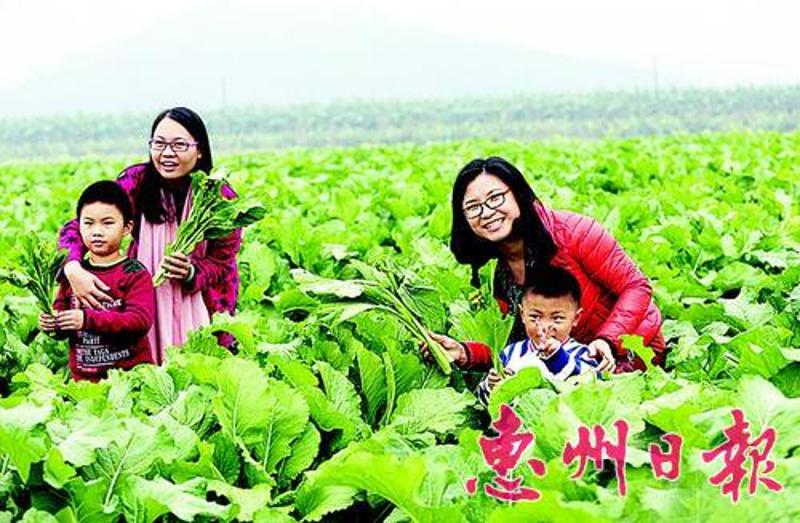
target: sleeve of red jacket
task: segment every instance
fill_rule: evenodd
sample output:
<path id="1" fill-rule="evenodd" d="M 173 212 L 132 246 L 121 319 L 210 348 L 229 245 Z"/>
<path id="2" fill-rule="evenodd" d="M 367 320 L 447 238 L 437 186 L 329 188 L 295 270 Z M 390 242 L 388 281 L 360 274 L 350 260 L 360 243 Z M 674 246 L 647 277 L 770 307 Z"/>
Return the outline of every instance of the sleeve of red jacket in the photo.
<path id="1" fill-rule="evenodd" d="M 127 295 L 123 297 L 124 305 L 123 311 L 84 309 L 85 316 L 84 329 L 99 333 L 108 334 L 124 334 L 138 337 L 146 335 L 154 322 L 155 314 L 155 294 L 150 274 L 145 269 L 128 274 L 130 279 Z"/>
<path id="2" fill-rule="evenodd" d="M 67 250 L 67 257 L 66 261 L 82 260 L 86 252 L 86 249 L 81 239 L 78 220 L 74 219 L 64 225 L 59 233 L 58 248 Z M 135 199 L 134 195 L 142 178 L 144 171 L 144 164 L 139 164 L 127 168 L 121 173 L 117 179 L 117 184 L 120 185 L 129 197 L 131 204 L 134 217 L 136 213 L 134 206 Z"/>
<path id="3" fill-rule="evenodd" d="M 192 254 L 190 258 L 195 270 L 193 278 L 184 284 L 184 288 L 190 292 L 195 292 L 217 284 L 222 281 L 226 273 L 234 270 L 235 261 L 241 245 L 242 235 L 241 229 L 237 229 L 226 237 L 216 240 L 209 241 L 205 255 Z M 233 199 L 237 197 L 236 193 L 228 186 L 223 186 L 222 195 L 227 199 Z"/>
<path id="4" fill-rule="evenodd" d="M 597 338 L 601 338 L 610 342 L 619 354 L 620 348 L 620 336 L 634 332 L 644 318 L 652 297 L 652 289 L 648 280 L 615 239 L 595 220 L 582 216 L 576 216 L 572 229 L 569 243 L 571 255 L 591 278 L 601 286 L 616 295 L 617 299 L 608 317 L 596 334 Z"/>
<path id="5" fill-rule="evenodd" d="M 467 355 L 467 363 L 462 368 L 466 370 L 485 371 L 491 368 L 492 363 L 491 356 L 491 350 L 488 345 L 480 342 L 472 341 L 463 342 Z"/>

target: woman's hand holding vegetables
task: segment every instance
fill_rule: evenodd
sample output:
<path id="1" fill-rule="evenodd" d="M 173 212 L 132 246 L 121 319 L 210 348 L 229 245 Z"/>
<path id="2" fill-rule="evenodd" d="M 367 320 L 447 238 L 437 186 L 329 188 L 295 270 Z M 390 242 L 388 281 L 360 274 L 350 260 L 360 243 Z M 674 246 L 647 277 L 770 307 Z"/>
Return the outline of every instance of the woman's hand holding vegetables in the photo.
<path id="1" fill-rule="evenodd" d="M 467 362 L 467 355 L 463 344 L 445 335 L 429 332 L 431 338 L 443 347 L 448 358 L 451 361 L 458 367 L 463 367 Z M 428 361 L 432 361 L 433 358 L 430 352 L 430 348 L 426 345 L 422 343 L 421 347 L 421 351 L 424 358 Z"/>
<path id="2" fill-rule="evenodd" d="M 81 267 L 80 262 L 73 260 L 64 265 L 64 274 L 69 282 L 71 288 L 74 295 L 83 306 L 100 310 L 102 307 L 101 302 L 106 301 L 111 301 L 111 296 L 107 293 L 110 289 L 102 280 L 93 274 Z"/>
<path id="3" fill-rule="evenodd" d="M 192 273 L 192 264 L 190 258 L 184 254 L 180 253 L 175 253 L 170 255 L 165 255 L 161 263 L 161 268 L 164 272 L 166 278 L 181 281 L 189 280 Z"/>

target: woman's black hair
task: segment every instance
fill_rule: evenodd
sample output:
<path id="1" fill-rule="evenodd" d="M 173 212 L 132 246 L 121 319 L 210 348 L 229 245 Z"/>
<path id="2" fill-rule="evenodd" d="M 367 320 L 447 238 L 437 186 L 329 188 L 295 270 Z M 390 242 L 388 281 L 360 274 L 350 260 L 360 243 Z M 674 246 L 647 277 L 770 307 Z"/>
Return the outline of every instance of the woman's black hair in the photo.
<path id="1" fill-rule="evenodd" d="M 195 166 L 194 171 L 210 172 L 213 166 L 210 143 L 205 125 L 200 116 L 192 110 L 185 107 L 175 107 L 161 112 L 154 120 L 151 129 L 150 137 L 152 138 L 156 128 L 163 119 L 169 118 L 184 127 L 197 143 L 197 149 L 200 154 Z M 164 184 L 162 176 L 158 173 L 151 156 L 148 161 L 140 188 L 136 196 L 135 204 L 150 223 L 162 223 L 169 218 L 162 199 L 161 190 Z"/>
<path id="2" fill-rule="evenodd" d="M 522 238 L 525 246 L 525 252 L 533 255 L 535 263 L 548 263 L 557 250 L 554 241 L 534 209 L 534 203 L 538 200 L 534 192 L 520 171 L 504 158 L 498 157 L 491 157 L 484 159 L 474 159 L 463 167 L 455 180 L 452 195 L 452 222 L 450 248 L 458 263 L 472 265 L 472 286 L 480 287 L 478 270 L 490 260 L 501 255 L 497 244 L 479 237 L 473 231 L 466 219 L 463 209 L 463 200 L 468 185 L 483 172 L 496 176 L 509 187 L 520 209 L 520 216 L 514 222 L 511 235 Z"/>

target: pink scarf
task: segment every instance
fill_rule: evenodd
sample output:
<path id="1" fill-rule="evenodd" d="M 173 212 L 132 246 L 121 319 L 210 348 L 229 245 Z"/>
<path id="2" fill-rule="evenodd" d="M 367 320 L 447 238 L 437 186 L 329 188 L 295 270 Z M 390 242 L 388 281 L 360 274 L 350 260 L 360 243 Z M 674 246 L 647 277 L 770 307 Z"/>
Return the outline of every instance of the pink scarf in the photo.
<path id="1" fill-rule="evenodd" d="M 148 334 L 150 349 L 155 361 L 159 364 L 163 363 L 166 347 L 182 345 L 187 339 L 190 331 L 210 324 L 210 317 L 201 292 L 187 293 L 179 281 L 169 279 L 156 288 L 156 316 L 154 324 Z M 178 227 L 176 220 L 167 219 L 163 224 L 152 224 L 142 214 L 139 235 L 139 242 L 137 259 L 155 276 L 168 244 L 174 241 Z M 181 215 L 181 223 L 187 218 L 192 202 L 191 187 L 186 196 Z M 171 194 L 162 193 L 168 208 L 175 208 Z M 202 256 L 206 249 L 206 241 L 200 243 L 194 252 Z"/>

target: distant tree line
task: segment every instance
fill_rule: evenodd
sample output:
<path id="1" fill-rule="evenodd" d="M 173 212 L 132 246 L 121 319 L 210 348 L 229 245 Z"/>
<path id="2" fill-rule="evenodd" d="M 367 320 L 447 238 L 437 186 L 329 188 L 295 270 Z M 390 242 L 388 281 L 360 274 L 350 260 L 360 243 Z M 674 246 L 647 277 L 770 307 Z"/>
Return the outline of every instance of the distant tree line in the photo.
<path id="1" fill-rule="evenodd" d="M 403 101 L 353 101 L 280 107 L 240 107 L 203 112 L 218 152 L 229 153 L 288 147 L 347 146 L 363 144 L 423 143 L 471 138 L 534 140 L 552 137 L 601 138 L 749 129 L 788 132 L 800 127 L 800 86 L 782 87 L 746 87 L 730 89 L 689 89 L 622 91 L 558 94 L 518 94 L 500 97 L 469 97 L 443 100 Z M 51 159 L 92 155 L 137 156 L 143 153 L 152 113 L 120 113 L 116 114 L 84 114 L 50 117 L 0 119 L 0 162 L 16 159 Z"/>

